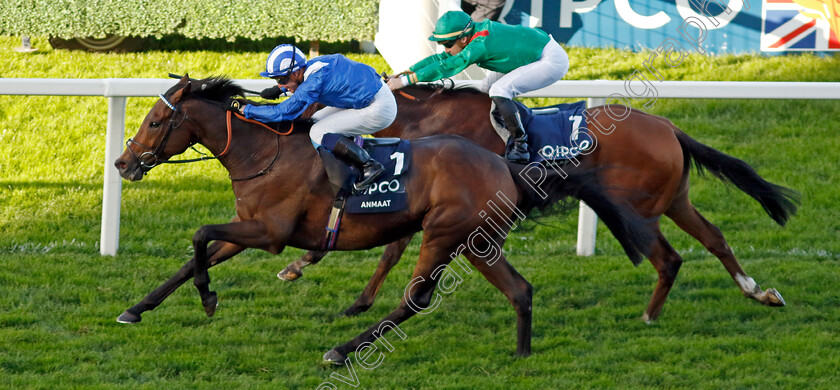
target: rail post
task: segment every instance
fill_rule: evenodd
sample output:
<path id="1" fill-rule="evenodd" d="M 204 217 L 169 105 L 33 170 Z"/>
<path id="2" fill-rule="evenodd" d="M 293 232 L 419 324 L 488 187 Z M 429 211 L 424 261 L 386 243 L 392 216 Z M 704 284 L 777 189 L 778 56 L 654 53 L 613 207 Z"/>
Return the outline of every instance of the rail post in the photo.
<path id="1" fill-rule="evenodd" d="M 100 237 L 100 254 L 115 256 L 117 251 L 119 242 L 121 188 L 121 179 L 113 163 L 121 155 L 125 130 L 126 96 L 109 96 L 104 165 L 103 204 Z"/>
<path id="2" fill-rule="evenodd" d="M 578 224 L 577 247 L 577 255 L 582 256 L 590 256 L 594 255 L 595 251 L 597 228 L 597 223 L 598 219 L 596 213 L 587 205 L 581 200 L 579 208 Z M 605 104 L 605 98 L 587 98 L 587 107 L 591 107 Z"/>

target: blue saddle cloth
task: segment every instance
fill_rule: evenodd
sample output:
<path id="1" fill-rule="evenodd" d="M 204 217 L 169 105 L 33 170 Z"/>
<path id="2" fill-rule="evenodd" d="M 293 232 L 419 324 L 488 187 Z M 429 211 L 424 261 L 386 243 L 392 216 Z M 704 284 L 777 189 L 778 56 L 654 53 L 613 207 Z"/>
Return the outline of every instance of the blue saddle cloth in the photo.
<path id="1" fill-rule="evenodd" d="M 404 210 L 407 205 L 404 174 L 408 172 L 411 161 L 411 152 L 409 140 L 393 139 L 377 139 L 363 138 L 355 137 L 356 143 L 362 145 L 374 159 L 382 164 L 385 168 L 385 172 L 367 189 L 360 194 L 348 196 L 344 210 L 349 213 L 377 213 L 394 212 Z M 340 137 L 341 135 L 329 133 L 322 140 L 322 145 L 329 148 L 335 144 L 336 137 Z"/>
<path id="2" fill-rule="evenodd" d="M 528 135 L 528 142 L 531 162 L 537 162 L 545 160 L 567 160 L 594 146 L 594 141 L 587 128 L 586 119 L 583 113 L 586 107 L 586 101 L 581 101 L 574 103 L 568 103 L 533 109 L 527 107 L 516 101 L 519 110 L 523 125 Z"/>

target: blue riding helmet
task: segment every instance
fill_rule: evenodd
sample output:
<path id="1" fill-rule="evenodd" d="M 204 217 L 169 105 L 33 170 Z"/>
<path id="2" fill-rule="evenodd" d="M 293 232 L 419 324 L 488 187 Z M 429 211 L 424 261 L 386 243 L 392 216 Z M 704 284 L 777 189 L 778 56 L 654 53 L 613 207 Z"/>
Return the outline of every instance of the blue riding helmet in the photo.
<path id="1" fill-rule="evenodd" d="M 281 76 L 285 76 L 305 66 L 306 64 L 306 57 L 300 49 L 290 44 L 282 44 L 274 48 L 268 57 L 266 64 L 266 71 L 258 73 L 263 77 L 273 78 Z"/>

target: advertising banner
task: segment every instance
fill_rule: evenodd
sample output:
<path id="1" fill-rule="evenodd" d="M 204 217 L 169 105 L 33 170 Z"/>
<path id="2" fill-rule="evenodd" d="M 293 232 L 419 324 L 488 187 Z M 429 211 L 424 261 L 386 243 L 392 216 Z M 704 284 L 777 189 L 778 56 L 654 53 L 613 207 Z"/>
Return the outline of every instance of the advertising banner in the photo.
<path id="1" fill-rule="evenodd" d="M 507 23 L 538 27 L 553 35 L 558 41 L 575 46 L 628 48 L 636 50 L 655 48 L 669 38 L 684 42 L 702 54 L 741 53 L 745 52 L 840 51 L 840 0 L 580 0 L 508 0 L 501 18 Z"/>

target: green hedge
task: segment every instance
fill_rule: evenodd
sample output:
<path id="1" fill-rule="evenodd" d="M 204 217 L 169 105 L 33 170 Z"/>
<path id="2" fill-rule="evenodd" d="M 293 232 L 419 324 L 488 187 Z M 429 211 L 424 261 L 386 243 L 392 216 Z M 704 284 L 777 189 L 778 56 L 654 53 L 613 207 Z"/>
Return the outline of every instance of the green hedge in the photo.
<path id="1" fill-rule="evenodd" d="M 103 37 L 107 35 L 136 36 L 141 37 L 177 34 L 190 38 L 218 38 L 233 39 L 237 37 L 252 39 L 283 36 L 306 40 L 343 41 L 352 40 L 372 40 L 376 31 L 378 0 L 180 0 L 7 0 L 0 3 L 0 35 L 13 36 L 19 35 L 42 36 L 46 35 L 63 38 L 82 37 Z"/>

